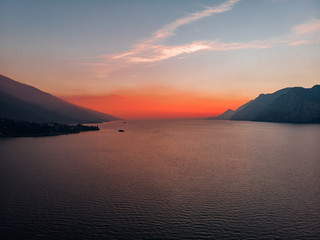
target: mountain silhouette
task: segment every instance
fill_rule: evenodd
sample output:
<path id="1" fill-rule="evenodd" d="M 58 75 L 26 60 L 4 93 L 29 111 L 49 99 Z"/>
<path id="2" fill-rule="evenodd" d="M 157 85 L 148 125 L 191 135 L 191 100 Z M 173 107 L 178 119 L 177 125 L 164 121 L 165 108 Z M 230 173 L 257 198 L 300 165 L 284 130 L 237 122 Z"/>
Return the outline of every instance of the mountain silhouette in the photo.
<path id="1" fill-rule="evenodd" d="M 224 113 L 214 118 L 208 118 L 212 119 L 239 120 L 248 121 L 282 122 L 291 123 L 320 123 L 320 85 L 315 85 L 314 87 L 310 88 L 295 87 L 282 89 L 270 94 L 261 94 L 255 99 L 243 105 L 232 113 L 231 110 Z"/>
<path id="2" fill-rule="evenodd" d="M 4 118 L 17 120 L 39 122 L 45 123 L 48 122 L 71 123 L 85 123 L 102 122 L 119 119 L 119 118 L 103 113 L 72 104 L 50 94 L 28 85 L 20 83 L 2 75 L 0 75 L 0 118 Z"/>
<path id="3" fill-rule="evenodd" d="M 216 117 L 210 117 L 206 119 L 210 119 L 209 120 L 211 119 L 224 120 L 230 120 L 232 116 L 232 115 L 236 112 L 230 109 L 229 109 L 220 115 Z"/>

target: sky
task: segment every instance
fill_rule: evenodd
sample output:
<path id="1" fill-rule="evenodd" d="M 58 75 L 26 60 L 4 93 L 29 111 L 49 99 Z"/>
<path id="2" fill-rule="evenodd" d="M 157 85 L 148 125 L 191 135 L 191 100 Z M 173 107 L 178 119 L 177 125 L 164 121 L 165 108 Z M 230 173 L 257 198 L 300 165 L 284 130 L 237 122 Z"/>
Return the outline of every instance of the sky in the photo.
<path id="1" fill-rule="evenodd" d="M 310 87 L 320 82 L 320 0 L 314 0 L 107 0 L 41 0 L 0 0 L 0 74 L 33 86 L 76 104 L 128 119 L 208 117 L 217 115 L 230 108 L 235 109 L 262 93 L 270 93 L 282 88 L 295 86 Z"/>

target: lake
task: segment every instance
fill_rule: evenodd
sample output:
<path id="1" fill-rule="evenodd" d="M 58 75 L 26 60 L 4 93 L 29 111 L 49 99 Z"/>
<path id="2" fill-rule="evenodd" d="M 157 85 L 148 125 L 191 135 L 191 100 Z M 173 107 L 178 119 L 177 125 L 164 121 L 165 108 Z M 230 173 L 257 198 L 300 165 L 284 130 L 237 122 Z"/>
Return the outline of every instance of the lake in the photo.
<path id="1" fill-rule="evenodd" d="M 113 122 L 99 124 L 101 131 L 50 137 L 0 139 L 0 217 L 1 239 L 320 239 L 320 124 L 292 124 L 206 120 L 147 120 L 143 121 Z M 117 131 L 124 128 L 123 133 Z"/>

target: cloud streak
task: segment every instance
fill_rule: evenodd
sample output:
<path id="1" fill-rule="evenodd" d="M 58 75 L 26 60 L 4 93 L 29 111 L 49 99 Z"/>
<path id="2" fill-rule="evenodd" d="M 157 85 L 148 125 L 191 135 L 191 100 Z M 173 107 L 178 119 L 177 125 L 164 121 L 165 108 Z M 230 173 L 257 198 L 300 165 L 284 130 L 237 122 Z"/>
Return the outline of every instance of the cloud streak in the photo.
<path id="1" fill-rule="evenodd" d="M 232 6 L 241 0 L 230 0 L 216 7 L 209 7 L 203 11 L 194 13 L 186 17 L 178 19 L 171 23 L 165 26 L 156 32 L 153 37 L 145 42 L 145 44 L 148 44 L 156 42 L 162 39 L 165 39 L 173 35 L 175 30 L 179 27 L 190 23 L 199 20 L 203 18 L 208 17 L 215 13 L 222 13 L 231 10 Z"/>
<path id="2" fill-rule="evenodd" d="M 298 25 L 293 28 L 293 32 L 294 31 L 296 35 L 302 35 L 316 32 L 320 31 L 320 19 L 312 19 L 312 20 L 306 23 Z"/>
<path id="3" fill-rule="evenodd" d="M 293 36 L 291 41 L 288 41 L 288 45 L 292 46 L 296 46 L 310 44 L 314 44 L 319 43 L 320 39 L 320 19 L 314 18 L 309 21 L 305 23 L 294 26 L 292 29 Z"/>
<path id="4" fill-rule="evenodd" d="M 105 56 L 108 58 L 115 59 L 128 58 L 129 62 L 139 62 L 139 58 L 143 62 L 152 62 L 152 58 L 147 59 L 142 57 L 136 57 L 130 58 L 130 56 L 135 55 L 144 55 L 140 53 L 153 52 L 151 51 L 158 52 L 159 48 L 163 49 L 163 45 L 155 45 L 155 43 L 168 38 L 173 35 L 176 29 L 182 26 L 201 19 L 210 16 L 215 13 L 220 13 L 225 12 L 231 10 L 232 6 L 241 0 L 230 0 L 224 3 L 223 3 L 216 7 L 209 7 L 202 11 L 193 13 L 183 18 L 178 19 L 171 23 L 166 25 L 162 28 L 155 32 L 151 38 L 146 40 L 141 43 L 134 46 L 130 51 L 118 54 L 111 56 Z M 195 52 L 191 48 L 195 49 L 197 48 L 195 43 L 194 43 L 183 46 L 180 46 L 181 49 L 184 48 L 185 52 L 190 52 L 188 53 Z M 161 58 L 160 56 L 157 58 L 153 58 L 155 62 L 161 60 L 168 58 Z M 204 50 L 199 46 L 198 44 L 199 50 Z M 169 47 L 168 50 L 169 52 L 171 47 Z"/>
<path id="5" fill-rule="evenodd" d="M 178 56 L 182 54 L 188 54 L 204 50 L 219 51 L 227 51 L 241 49 L 257 49 L 268 48 L 272 46 L 268 43 L 262 42 L 257 42 L 259 41 L 247 43 L 225 43 L 217 41 L 196 41 L 189 44 L 175 46 L 157 45 L 153 45 L 151 49 L 145 49 L 144 51 L 138 52 L 141 54 L 134 56 L 130 57 L 126 57 L 126 62 L 137 63 L 141 63 L 156 62 L 172 58 Z"/>
<path id="6" fill-rule="evenodd" d="M 166 25 L 155 32 L 152 37 L 133 46 L 129 51 L 111 55 L 104 55 L 99 57 L 101 61 L 99 62 L 88 63 L 88 65 L 95 67 L 95 73 L 96 71 L 101 78 L 105 72 L 105 75 L 122 68 L 130 66 L 130 64 L 137 64 L 157 62 L 184 54 L 197 52 L 203 50 L 220 50 L 224 49 L 226 50 L 244 48 L 239 45 L 241 44 L 234 43 L 228 46 L 228 45 L 214 41 L 196 41 L 188 44 L 177 46 L 170 46 L 159 44 L 160 41 L 168 38 L 173 35 L 176 29 L 182 26 L 212 15 L 215 14 L 230 11 L 234 5 L 241 0 L 229 0 L 219 5 L 212 7 L 208 7 L 202 11 L 193 13 L 185 17 L 176 20 Z"/>
<path id="7" fill-rule="evenodd" d="M 217 40 L 213 41 L 195 41 L 187 44 L 171 46 L 163 44 L 162 42 L 173 35 L 176 29 L 182 26 L 218 13 L 222 13 L 231 10 L 234 5 L 241 0 L 229 0 L 215 7 L 208 7 L 203 11 L 192 13 L 185 17 L 176 20 L 166 25 L 155 32 L 149 39 L 145 40 L 140 43 L 133 46 L 130 51 L 108 55 L 99 56 L 99 62 L 87 63 L 96 69 L 95 71 L 99 77 L 103 77 L 113 72 L 139 64 L 147 64 L 159 62 L 182 55 L 194 53 L 200 51 L 227 51 L 245 49 L 261 49 L 270 48 L 280 44 L 284 44 L 290 46 L 298 46 L 304 44 L 312 44 L 320 41 L 318 36 L 315 41 L 311 35 L 320 31 L 320 19 L 313 19 L 306 23 L 295 26 L 292 30 L 291 35 L 285 39 L 270 41 L 272 40 L 262 41 L 253 41 L 245 43 L 231 42 L 233 43 L 225 43 Z M 309 34 L 309 39 L 304 38 Z"/>

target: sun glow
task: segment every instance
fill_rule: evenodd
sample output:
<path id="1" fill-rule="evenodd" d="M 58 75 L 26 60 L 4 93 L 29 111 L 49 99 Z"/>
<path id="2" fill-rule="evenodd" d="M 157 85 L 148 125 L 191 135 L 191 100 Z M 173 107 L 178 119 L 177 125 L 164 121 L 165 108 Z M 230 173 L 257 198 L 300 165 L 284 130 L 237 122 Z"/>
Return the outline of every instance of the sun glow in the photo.
<path id="1" fill-rule="evenodd" d="M 227 98 L 205 97 L 188 93 L 158 93 L 154 94 L 146 93 L 116 93 L 105 96 L 74 96 L 64 97 L 64 99 L 73 103 L 99 111 L 104 112 L 126 119 L 153 119 L 176 118 L 188 118 L 211 117 L 220 114 L 228 109 L 229 107 L 235 109 L 248 101 L 248 99 L 242 98 Z"/>

